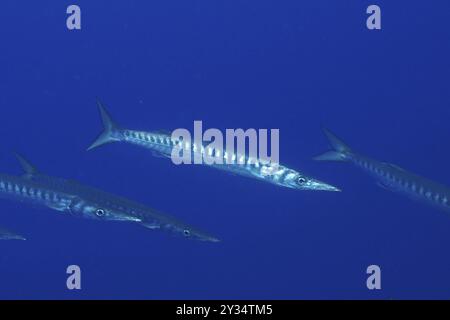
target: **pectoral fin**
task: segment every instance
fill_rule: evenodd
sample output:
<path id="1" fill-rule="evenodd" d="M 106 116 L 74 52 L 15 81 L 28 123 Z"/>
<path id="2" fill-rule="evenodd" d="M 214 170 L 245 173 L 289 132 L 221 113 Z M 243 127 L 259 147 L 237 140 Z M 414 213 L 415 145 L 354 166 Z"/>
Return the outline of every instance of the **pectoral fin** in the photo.
<path id="1" fill-rule="evenodd" d="M 47 204 L 47 207 L 60 212 L 70 212 L 72 213 L 71 207 L 71 203 L 70 201 L 68 202 L 63 201 L 59 203 L 51 203 Z"/>
<path id="2" fill-rule="evenodd" d="M 385 183 L 385 182 L 378 181 L 377 184 L 379 186 L 384 189 L 389 191 L 394 192 L 398 191 L 398 187 L 394 184 Z"/>

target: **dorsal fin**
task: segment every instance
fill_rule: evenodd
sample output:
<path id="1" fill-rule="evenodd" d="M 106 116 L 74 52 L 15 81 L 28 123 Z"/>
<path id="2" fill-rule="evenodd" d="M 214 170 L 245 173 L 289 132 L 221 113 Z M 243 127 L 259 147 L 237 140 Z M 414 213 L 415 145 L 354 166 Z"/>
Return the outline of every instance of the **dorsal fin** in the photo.
<path id="1" fill-rule="evenodd" d="M 38 169 L 22 156 L 16 152 L 13 152 L 13 153 L 19 162 L 24 172 L 25 172 L 24 177 L 30 178 L 31 177 L 36 175 L 40 173 Z"/>

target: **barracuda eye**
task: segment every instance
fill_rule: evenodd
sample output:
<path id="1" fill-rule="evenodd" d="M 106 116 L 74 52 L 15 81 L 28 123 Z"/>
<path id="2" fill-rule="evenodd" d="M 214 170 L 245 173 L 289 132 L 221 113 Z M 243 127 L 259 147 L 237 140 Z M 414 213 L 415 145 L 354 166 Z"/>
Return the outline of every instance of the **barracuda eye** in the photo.
<path id="1" fill-rule="evenodd" d="M 106 213 L 105 210 L 101 209 L 97 209 L 95 212 L 96 216 L 101 217 L 103 217 L 105 214 Z"/>
<path id="2" fill-rule="evenodd" d="M 188 235 L 189 237 L 191 233 L 188 229 L 184 229 L 186 230 L 183 230 L 183 234 L 187 237 Z"/>
<path id="3" fill-rule="evenodd" d="M 300 177 L 297 179 L 297 183 L 301 185 L 307 182 L 307 181 L 304 177 Z"/>

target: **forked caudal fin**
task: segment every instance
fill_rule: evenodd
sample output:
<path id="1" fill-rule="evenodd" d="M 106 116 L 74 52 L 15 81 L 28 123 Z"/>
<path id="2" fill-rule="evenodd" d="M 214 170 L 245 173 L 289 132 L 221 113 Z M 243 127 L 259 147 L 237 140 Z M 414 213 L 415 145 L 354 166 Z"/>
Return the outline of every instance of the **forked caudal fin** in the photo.
<path id="1" fill-rule="evenodd" d="M 113 135 L 119 128 L 112 119 L 103 105 L 98 99 L 97 101 L 97 105 L 100 113 L 104 128 L 104 130 L 92 144 L 87 150 L 88 151 L 98 147 L 105 144 L 121 140 Z"/>
<path id="2" fill-rule="evenodd" d="M 314 160 L 323 161 L 346 161 L 348 155 L 351 151 L 351 150 L 343 141 L 338 138 L 333 134 L 325 128 L 323 129 L 331 145 L 334 149 L 335 150 L 329 151 L 328 151 L 320 155 L 313 158 Z"/>

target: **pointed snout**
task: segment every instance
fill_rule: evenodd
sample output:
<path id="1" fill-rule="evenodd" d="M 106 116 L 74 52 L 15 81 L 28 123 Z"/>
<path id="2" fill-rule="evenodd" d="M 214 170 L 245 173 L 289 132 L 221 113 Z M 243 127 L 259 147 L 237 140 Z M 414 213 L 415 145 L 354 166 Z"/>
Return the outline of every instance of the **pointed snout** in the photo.
<path id="1" fill-rule="evenodd" d="M 200 233 L 194 233 L 193 235 L 193 239 L 199 240 L 205 242 L 211 242 L 216 243 L 221 242 L 221 240 L 207 233 L 203 233 L 204 232 Z"/>
<path id="2" fill-rule="evenodd" d="M 321 191 L 326 191 L 338 192 L 342 191 L 338 188 L 334 186 L 318 180 L 312 180 L 314 181 L 310 181 L 308 185 L 309 189 Z"/>
<path id="3" fill-rule="evenodd" d="M 209 242 L 215 242 L 213 243 L 221 242 L 221 240 L 217 238 L 213 237 L 210 237 L 206 240 Z"/>
<path id="4" fill-rule="evenodd" d="M 26 238 L 20 235 L 11 235 L 9 236 L 4 238 L 4 239 L 9 240 L 18 240 L 25 241 L 26 239 Z"/>

